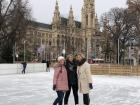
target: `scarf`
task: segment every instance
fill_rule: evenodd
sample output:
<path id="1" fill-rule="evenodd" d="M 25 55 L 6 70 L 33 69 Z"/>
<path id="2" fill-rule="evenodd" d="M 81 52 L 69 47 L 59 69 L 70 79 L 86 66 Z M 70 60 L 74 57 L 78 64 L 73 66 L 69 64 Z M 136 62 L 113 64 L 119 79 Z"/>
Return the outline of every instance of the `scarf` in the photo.
<path id="1" fill-rule="evenodd" d="M 78 61 L 78 66 L 79 66 L 83 65 L 86 61 L 85 57 L 84 59 L 83 59 L 80 61 Z"/>

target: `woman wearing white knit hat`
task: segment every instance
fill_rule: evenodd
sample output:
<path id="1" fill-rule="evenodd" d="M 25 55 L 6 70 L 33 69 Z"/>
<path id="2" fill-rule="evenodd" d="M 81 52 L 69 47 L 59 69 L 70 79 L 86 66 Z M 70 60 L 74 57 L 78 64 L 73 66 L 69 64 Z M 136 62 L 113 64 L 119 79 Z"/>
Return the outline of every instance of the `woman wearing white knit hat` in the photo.
<path id="1" fill-rule="evenodd" d="M 55 90 L 56 91 L 58 96 L 54 102 L 53 105 L 58 105 L 56 104 L 62 105 L 64 96 L 64 94 L 67 90 L 68 92 L 68 80 L 67 73 L 66 69 L 64 65 L 64 60 L 65 60 L 63 56 L 59 56 L 57 60 L 58 60 L 58 62 L 57 66 L 55 66 L 54 70 L 53 85 L 53 90 Z"/>

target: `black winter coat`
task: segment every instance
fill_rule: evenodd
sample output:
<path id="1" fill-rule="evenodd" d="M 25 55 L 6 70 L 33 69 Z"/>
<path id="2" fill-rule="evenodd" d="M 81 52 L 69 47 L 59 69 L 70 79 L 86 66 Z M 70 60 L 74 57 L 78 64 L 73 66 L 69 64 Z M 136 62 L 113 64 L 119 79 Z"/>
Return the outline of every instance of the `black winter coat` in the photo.
<path id="1" fill-rule="evenodd" d="M 78 85 L 77 71 L 77 66 L 76 62 L 72 61 L 74 62 L 71 62 L 67 60 L 66 63 L 65 67 L 66 67 L 68 78 L 68 84 L 71 85 Z"/>

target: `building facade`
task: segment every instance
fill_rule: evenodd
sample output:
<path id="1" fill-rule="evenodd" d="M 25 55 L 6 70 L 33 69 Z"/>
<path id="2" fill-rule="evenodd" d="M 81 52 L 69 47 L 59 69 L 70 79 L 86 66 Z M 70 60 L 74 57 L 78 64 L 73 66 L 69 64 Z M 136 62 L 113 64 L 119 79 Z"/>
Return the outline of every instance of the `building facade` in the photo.
<path id="1" fill-rule="evenodd" d="M 45 24 L 37 22 L 31 22 L 31 24 L 28 29 L 26 39 L 24 40 L 28 40 L 23 44 L 26 44 L 26 48 L 27 52 L 30 52 L 31 60 L 32 61 L 35 59 L 44 60 L 46 59 L 55 60 L 58 56 L 64 54 L 62 53 L 69 54 L 75 54 L 79 52 L 82 52 L 86 54 L 87 58 L 95 57 L 95 55 L 98 55 L 96 49 L 99 49 L 96 43 L 97 43 L 97 40 L 95 39 L 99 39 L 99 35 L 95 35 L 96 31 L 97 31 L 98 21 L 97 17 L 95 15 L 95 1 L 93 0 L 84 0 L 84 4 L 81 11 L 81 22 L 77 21 L 74 20 L 74 18 L 72 6 L 70 8 L 69 14 L 68 18 L 61 17 L 60 11 L 59 10 L 59 6 L 57 0 L 56 2 L 53 19 L 51 24 Z"/>

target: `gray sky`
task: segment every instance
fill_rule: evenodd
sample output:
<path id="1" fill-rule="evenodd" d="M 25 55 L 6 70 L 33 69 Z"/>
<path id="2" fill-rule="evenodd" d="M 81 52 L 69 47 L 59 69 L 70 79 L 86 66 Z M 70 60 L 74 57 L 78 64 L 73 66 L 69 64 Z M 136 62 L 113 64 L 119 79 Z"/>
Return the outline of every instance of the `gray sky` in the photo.
<path id="1" fill-rule="evenodd" d="M 34 19 L 37 21 L 45 23 L 50 23 L 52 22 L 52 18 L 55 6 L 55 4 L 56 0 L 29 0 L 32 10 L 32 14 Z M 85 0 L 58 0 L 60 9 L 61 16 L 66 17 L 68 17 L 69 9 L 70 9 L 70 5 L 74 6 L 73 7 L 74 14 L 75 18 L 75 20 L 81 21 L 81 9 L 83 5 L 83 1 Z M 111 8 L 116 7 L 126 7 L 126 1 L 128 0 L 95 0 L 95 6 L 97 15 L 99 16 L 103 13 L 109 11 Z"/>

